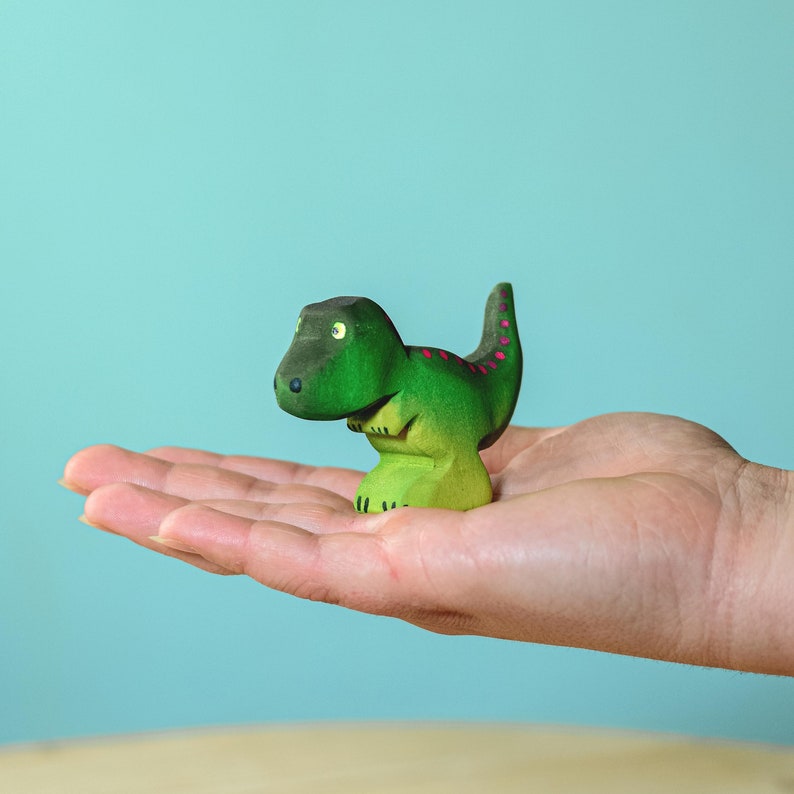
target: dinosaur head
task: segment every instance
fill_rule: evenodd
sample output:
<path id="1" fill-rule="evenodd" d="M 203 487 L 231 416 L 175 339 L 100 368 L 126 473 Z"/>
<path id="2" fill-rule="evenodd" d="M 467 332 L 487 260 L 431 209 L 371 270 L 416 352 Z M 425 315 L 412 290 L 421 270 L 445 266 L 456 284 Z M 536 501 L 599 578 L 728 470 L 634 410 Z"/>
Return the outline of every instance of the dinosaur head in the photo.
<path id="1" fill-rule="evenodd" d="M 377 304 L 367 298 L 353 297 L 340 297 L 306 306 L 300 313 L 293 341 L 277 370 L 274 382 L 277 402 L 284 411 L 305 419 L 330 420 L 351 416 L 392 394 L 395 371 L 406 357 L 406 349 L 387 315 Z"/>

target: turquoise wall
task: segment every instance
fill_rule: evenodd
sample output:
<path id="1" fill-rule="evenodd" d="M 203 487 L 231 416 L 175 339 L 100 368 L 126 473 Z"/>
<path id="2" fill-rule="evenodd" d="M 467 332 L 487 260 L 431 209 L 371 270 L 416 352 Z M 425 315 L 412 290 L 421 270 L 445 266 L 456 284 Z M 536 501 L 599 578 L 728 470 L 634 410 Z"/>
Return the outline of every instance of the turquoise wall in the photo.
<path id="1" fill-rule="evenodd" d="M 166 443 L 364 467 L 373 463 L 373 451 L 338 424 L 303 423 L 277 410 L 270 385 L 302 304 L 340 294 L 366 294 L 385 306 L 407 340 L 467 352 L 477 344 L 485 295 L 499 279 L 514 283 L 528 366 L 516 420 L 527 425 L 568 423 L 601 412 L 631 409 L 676 413 L 712 426 L 751 459 L 794 469 L 794 256 L 794 5 L 787 0 L 496 2 L 39 2 L 0 0 L 0 468 L 0 742 L 216 723 L 378 718 L 510 720 L 633 727 L 794 743 L 794 681 L 478 638 L 442 638 L 398 622 L 293 599 L 240 578 L 217 579 L 79 524 L 81 501 L 55 484 L 72 451 L 105 440 L 139 449 Z"/>

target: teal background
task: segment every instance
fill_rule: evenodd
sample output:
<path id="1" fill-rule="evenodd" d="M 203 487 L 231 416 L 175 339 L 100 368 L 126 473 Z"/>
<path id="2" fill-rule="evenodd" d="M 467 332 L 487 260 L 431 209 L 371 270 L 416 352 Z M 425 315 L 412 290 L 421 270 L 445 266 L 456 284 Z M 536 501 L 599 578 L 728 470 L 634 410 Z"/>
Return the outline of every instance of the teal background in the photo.
<path id="1" fill-rule="evenodd" d="M 365 294 L 385 305 L 407 342 L 469 352 L 478 342 L 485 296 L 498 280 L 513 281 L 528 365 L 515 420 L 525 424 L 563 424 L 602 412 L 631 409 L 674 413 L 706 423 L 753 460 L 794 468 L 794 321 L 794 4 L 787 1 L 584 2 L 47 2 L 0 0 L 0 484 L 0 742 L 221 723 L 347 719 L 512 720 L 628 727 L 794 743 L 794 680 L 699 669 L 575 650 L 433 635 L 398 622 L 293 599 L 242 579 L 215 578 L 77 523 L 82 501 L 55 485 L 66 459 L 80 447 L 105 440 L 138 449 L 168 443 L 366 468 L 373 452 L 337 423 L 303 423 L 276 409 L 271 380 L 303 304 L 339 294 Z"/>

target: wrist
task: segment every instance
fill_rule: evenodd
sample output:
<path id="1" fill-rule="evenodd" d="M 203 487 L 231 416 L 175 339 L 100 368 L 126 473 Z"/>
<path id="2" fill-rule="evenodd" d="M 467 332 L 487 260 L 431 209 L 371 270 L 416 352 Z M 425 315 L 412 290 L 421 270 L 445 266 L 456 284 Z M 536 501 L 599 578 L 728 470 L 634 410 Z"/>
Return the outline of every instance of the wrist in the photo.
<path id="1" fill-rule="evenodd" d="M 734 532 L 731 574 L 725 590 L 730 603 L 729 655 L 731 667 L 755 672 L 794 676 L 794 589 L 791 573 L 794 568 L 794 472 L 745 462 L 736 478 L 735 490 L 739 520 Z"/>

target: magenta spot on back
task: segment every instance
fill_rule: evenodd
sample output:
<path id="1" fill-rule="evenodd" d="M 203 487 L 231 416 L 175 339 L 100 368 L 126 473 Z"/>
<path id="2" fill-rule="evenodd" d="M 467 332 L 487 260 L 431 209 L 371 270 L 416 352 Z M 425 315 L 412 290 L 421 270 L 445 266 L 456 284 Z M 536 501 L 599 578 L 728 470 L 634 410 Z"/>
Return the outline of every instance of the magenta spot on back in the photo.
<path id="1" fill-rule="evenodd" d="M 439 354 L 442 359 L 446 361 L 447 359 L 448 361 L 448 355 L 445 351 L 441 350 L 439 350 Z"/>
<path id="2" fill-rule="evenodd" d="M 500 344 L 504 346 L 510 344 L 510 340 L 507 336 L 502 336 L 500 339 Z"/>
<path id="3" fill-rule="evenodd" d="M 432 357 L 432 356 L 431 352 L 427 349 L 422 349 L 422 354 L 428 359 Z"/>
<path id="4" fill-rule="evenodd" d="M 500 291 L 500 295 L 502 298 L 506 298 L 507 296 L 507 292 L 506 290 L 502 290 Z"/>
<path id="5" fill-rule="evenodd" d="M 464 364 L 462 358 L 456 355 L 454 357 L 456 362 L 460 365 Z"/>
<path id="6" fill-rule="evenodd" d="M 510 322 L 507 320 L 503 320 L 500 322 L 500 326 L 503 328 L 507 328 L 510 326 Z"/>
<path id="7" fill-rule="evenodd" d="M 472 372 L 476 372 L 476 369 L 474 365 L 470 363 L 467 364 Z"/>
<path id="8" fill-rule="evenodd" d="M 497 364 L 493 361 L 489 360 L 487 363 L 492 369 L 496 369 L 497 368 Z"/>
<path id="9" fill-rule="evenodd" d="M 504 303 L 500 303 L 498 308 L 500 312 L 503 312 L 507 310 L 507 305 Z"/>
<path id="10" fill-rule="evenodd" d="M 505 359 L 505 355 L 502 351 L 498 351 L 495 353 L 495 357 L 500 360 L 504 360 Z"/>
<path id="11" fill-rule="evenodd" d="M 487 374 L 487 369 L 482 365 L 478 365 L 478 367 L 481 373 L 483 374 Z"/>

